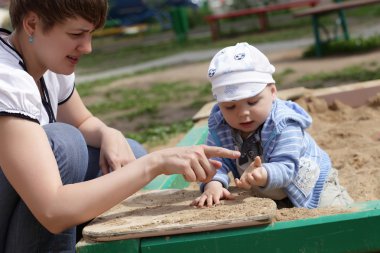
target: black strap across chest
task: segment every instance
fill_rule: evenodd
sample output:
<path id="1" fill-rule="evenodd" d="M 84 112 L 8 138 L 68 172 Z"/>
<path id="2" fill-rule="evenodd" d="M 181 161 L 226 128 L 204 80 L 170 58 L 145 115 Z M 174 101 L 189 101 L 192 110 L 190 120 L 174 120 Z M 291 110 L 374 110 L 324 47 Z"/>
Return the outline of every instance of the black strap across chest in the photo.
<path id="1" fill-rule="evenodd" d="M 56 119 L 52 108 L 48 90 L 44 79 L 43 76 L 40 78 L 41 92 L 42 90 L 41 97 L 42 103 L 48 115 L 49 119 L 49 123 L 53 123 L 56 122 Z M 8 47 L 13 51 L 22 59 L 22 57 L 17 50 L 0 37 L 0 41 Z M 19 61 L 19 65 L 23 68 L 24 71 L 28 72 L 26 67 L 23 61 Z M 2 28 L 0 28 L 0 32 L 2 33 L 11 34 L 11 32 L 6 29 Z"/>

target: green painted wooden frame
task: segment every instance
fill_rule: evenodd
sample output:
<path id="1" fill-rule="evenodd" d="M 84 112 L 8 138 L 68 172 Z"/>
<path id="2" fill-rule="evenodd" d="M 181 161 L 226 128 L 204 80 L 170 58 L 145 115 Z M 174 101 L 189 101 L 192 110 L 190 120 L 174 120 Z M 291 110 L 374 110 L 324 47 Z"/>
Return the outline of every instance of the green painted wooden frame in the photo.
<path id="1" fill-rule="evenodd" d="M 171 252 L 190 253 L 200 252 L 198 253 L 265 252 L 287 253 L 292 252 L 330 252 L 334 253 L 345 252 L 380 252 L 380 201 L 355 203 L 356 212 L 290 221 L 276 222 L 269 225 L 205 232 L 178 235 L 136 239 L 99 243 L 93 243 L 81 241 L 77 245 L 77 253 L 103 253 L 107 252 L 118 253 L 167 253 Z M 178 174 L 177 176 L 159 176 L 144 188 L 148 190 L 153 189 L 184 188 L 189 184 Z M 207 126 L 201 125 L 195 125 L 178 145 L 181 146 L 203 144 L 207 135 Z"/>
<path id="2" fill-rule="evenodd" d="M 193 253 L 197 252 L 202 253 L 228 253 L 237 252 L 241 253 L 268 252 L 284 253 L 295 252 L 314 252 L 318 253 L 325 252 L 331 252 L 335 253 L 344 252 L 378 252 L 380 249 L 380 234 L 379 230 L 380 220 L 380 201 L 369 202 L 361 203 L 356 206 L 362 211 L 353 213 L 335 215 L 283 222 L 276 222 L 270 225 L 259 227 L 251 227 L 180 235 L 167 237 L 147 238 L 141 240 L 141 253 L 165 253 L 170 252 Z"/>

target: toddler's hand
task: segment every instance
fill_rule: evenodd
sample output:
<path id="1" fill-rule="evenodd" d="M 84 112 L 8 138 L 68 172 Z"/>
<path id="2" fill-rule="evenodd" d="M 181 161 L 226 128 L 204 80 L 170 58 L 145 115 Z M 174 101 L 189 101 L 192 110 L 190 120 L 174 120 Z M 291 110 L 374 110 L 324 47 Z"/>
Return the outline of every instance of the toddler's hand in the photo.
<path id="1" fill-rule="evenodd" d="M 267 183 L 267 177 L 268 177 L 266 169 L 262 166 L 261 160 L 259 156 L 255 157 L 255 161 L 251 163 L 249 167 L 245 170 L 240 179 L 235 178 L 235 183 L 237 187 L 247 189 L 245 190 L 251 189 L 252 186 L 265 186 Z"/>
<path id="2" fill-rule="evenodd" d="M 224 188 L 220 182 L 216 181 L 211 181 L 205 186 L 205 190 L 201 196 L 197 198 L 190 204 L 191 206 L 202 207 L 206 206 L 209 207 L 220 204 L 220 200 L 223 199 L 234 199 L 234 197 L 228 190 Z"/>

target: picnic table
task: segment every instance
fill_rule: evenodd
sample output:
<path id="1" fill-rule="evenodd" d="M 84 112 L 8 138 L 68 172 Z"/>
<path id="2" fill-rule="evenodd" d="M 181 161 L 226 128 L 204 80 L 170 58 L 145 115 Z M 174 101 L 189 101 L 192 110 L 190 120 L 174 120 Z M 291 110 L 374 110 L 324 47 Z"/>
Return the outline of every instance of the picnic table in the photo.
<path id="1" fill-rule="evenodd" d="M 271 12 L 283 10 L 287 10 L 295 8 L 315 6 L 321 1 L 319 0 L 295 0 L 291 1 L 274 4 L 270 4 L 268 5 L 251 8 L 236 10 L 225 13 L 219 14 L 209 15 L 205 17 L 205 18 L 209 25 L 212 39 L 217 40 L 220 32 L 220 28 L 219 21 L 225 19 L 229 19 L 253 15 L 257 15 L 259 19 L 259 23 L 260 31 L 265 31 L 268 25 L 268 21 L 267 14 Z"/>
<path id="2" fill-rule="evenodd" d="M 300 12 L 294 14 L 294 17 L 298 18 L 299 17 L 311 16 L 313 29 L 315 40 L 315 52 L 317 57 L 320 57 L 322 54 L 322 46 L 323 42 L 320 35 L 320 26 L 319 19 L 321 16 L 328 15 L 332 13 L 338 14 L 339 21 L 343 34 L 344 39 L 347 40 L 350 38 L 348 28 L 343 10 L 345 9 L 356 8 L 372 4 L 380 3 L 380 0 L 349 0 L 351 1 L 337 2 L 316 6 Z"/>

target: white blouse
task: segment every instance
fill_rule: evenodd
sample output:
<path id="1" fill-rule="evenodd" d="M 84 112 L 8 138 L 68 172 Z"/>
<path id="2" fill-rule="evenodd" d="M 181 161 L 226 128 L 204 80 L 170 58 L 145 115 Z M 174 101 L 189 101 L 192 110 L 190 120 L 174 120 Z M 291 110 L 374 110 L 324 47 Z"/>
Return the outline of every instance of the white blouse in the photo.
<path id="1" fill-rule="evenodd" d="M 52 122 L 52 117 L 49 118 L 49 114 L 46 107 L 43 104 L 41 96 L 37 86 L 33 78 L 23 68 L 23 61 L 19 54 L 13 49 L 8 40 L 8 35 L 4 33 L 0 33 L 0 115 L 10 115 L 27 119 L 38 122 L 41 126 Z M 63 103 L 71 97 L 75 87 L 74 83 L 75 75 L 61 75 L 48 70 L 43 76 L 48 96 L 50 107 L 55 120 L 57 113 L 58 105 Z"/>

